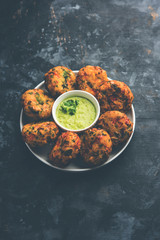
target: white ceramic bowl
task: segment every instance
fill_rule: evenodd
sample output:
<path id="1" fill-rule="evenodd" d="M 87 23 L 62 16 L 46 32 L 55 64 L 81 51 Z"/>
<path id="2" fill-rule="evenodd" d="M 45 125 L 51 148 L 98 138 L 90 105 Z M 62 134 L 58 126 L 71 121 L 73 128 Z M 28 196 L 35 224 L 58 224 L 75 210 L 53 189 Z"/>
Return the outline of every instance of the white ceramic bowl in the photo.
<path id="1" fill-rule="evenodd" d="M 54 120 L 59 127 L 66 131 L 78 132 L 86 130 L 94 125 L 97 121 L 99 117 L 100 113 L 100 107 L 99 103 L 95 97 L 91 94 L 85 91 L 79 90 L 71 90 L 73 91 L 69 91 L 59 96 L 54 103 L 52 109 L 52 115 Z M 76 130 L 74 130 L 66 128 L 60 124 L 56 116 L 56 110 L 58 106 L 61 102 L 70 97 L 82 97 L 87 99 L 91 102 L 92 102 L 95 107 L 96 111 L 96 117 L 93 123 L 87 127 L 82 129 Z"/>

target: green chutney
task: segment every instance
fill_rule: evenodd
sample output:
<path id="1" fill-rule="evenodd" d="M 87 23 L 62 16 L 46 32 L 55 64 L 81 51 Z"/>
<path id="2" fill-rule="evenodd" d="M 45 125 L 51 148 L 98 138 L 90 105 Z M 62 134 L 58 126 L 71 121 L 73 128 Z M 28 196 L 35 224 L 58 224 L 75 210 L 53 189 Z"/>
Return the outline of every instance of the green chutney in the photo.
<path id="1" fill-rule="evenodd" d="M 78 97 L 74 96 L 76 97 L 70 97 L 66 99 L 63 100 L 58 106 L 56 110 L 56 116 L 59 123 L 64 127 L 71 130 L 80 130 L 85 128 L 91 125 L 94 121 L 96 117 L 96 111 L 95 107 L 92 102 L 87 99 L 83 97 Z"/>

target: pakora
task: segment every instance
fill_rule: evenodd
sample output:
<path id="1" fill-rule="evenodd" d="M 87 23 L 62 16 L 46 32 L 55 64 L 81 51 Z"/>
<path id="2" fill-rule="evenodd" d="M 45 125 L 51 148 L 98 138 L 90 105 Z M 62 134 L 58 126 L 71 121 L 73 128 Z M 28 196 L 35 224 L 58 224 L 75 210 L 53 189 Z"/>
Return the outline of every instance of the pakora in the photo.
<path id="1" fill-rule="evenodd" d="M 131 135 L 133 130 L 133 124 L 126 114 L 119 111 L 108 111 L 101 115 L 98 121 L 98 127 L 99 127 L 107 131 L 109 134 L 111 138 L 112 142 L 114 146 L 127 141 Z"/>
<path id="2" fill-rule="evenodd" d="M 52 164 L 59 167 L 64 167 L 68 165 L 71 161 L 71 160 L 75 159 L 78 154 L 80 150 L 81 145 L 81 141 L 78 135 L 78 134 L 71 132 L 68 131 L 63 133 L 59 136 L 57 141 L 51 152 L 49 156 L 49 158 Z"/>
<path id="3" fill-rule="evenodd" d="M 31 123 L 24 125 L 24 126 L 22 130 L 22 135 L 23 139 L 27 144 L 31 146 L 31 147 L 42 146 L 48 143 L 53 142 L 54 142 L 57 137 L 59 133 L 59 130 L 56 124 L 53 122 L 47 121 L 49 122 Z"/>
<path id="4" fill-rule="evenodd" d="M 112 150 L 112 143 L 111 139 L 109 135 L 106 131 L 102 129 L 93 128 L 84 132 L 81 137 L 82 142 L 81 153 L 85 163 L 89 166 L 95 166 L 99 165 L 103 163 L 108 160 L 109 155 Z"/>
<path id="5" fill-rule="evenodd" d="M 76 86 L 76 76 L 74 72 L 66 67 L 62 66 L 58 66 L 49 70 L 45 75 L 45 86 L 47 90 L 48 90 L 53 97 L 56 97 L 68 91 L 74 90 Z"/>
<path id="6" fill-rule="evenodd" d="M 128 86 L 123 82 L 122 82 L 115 80 L 110 80 L 108 79 L 106 71 L 101 68 L 97 66 L 89 66 L 91 65 L 81 68 L 77 76 L 77 84 L 79 89 L 86 91 L 90 93 L 96 97 L 100 103 L 102 113 L 103 112 L 111 110 L 118 110 L 124 112 L 125 112 L 131 109 L 131 105 L 134 98 L 133 94 Z"/>
<path id="7" fill-rule="evenodd" d="M 78 73 L 77 78 L 77 84 L 79 89 L 85 91 L 89 92 L 90 93 L 96 97 L 97 97 L 99 93 L 99 89 L 104 83 L 109 82 L 106 71 L 101 68 L 102 67 L 96 66 L 92 66 L 88 65 L 88 66 L 81 68 Z"/>
<path id="8" fill-rule="evenodd" d="M 48 95 L 44 90 L 40 89 L 29 89 L 31 90 L 27 90 L 22 96 L 21 99 L 21 103 L 23 107 L 24 111 L 26 115 L 33 118 L 34 120 L 45 119 L 50 117 L 52 112 L 52 108 L 54 101 L 54 99 L 48 96 Z"/>
<path id="9" fill-rule="evenodd" d="M 116 110 L 120 111 L 125 112 L 129 111 L 131 109 L 131 105 L 134 98 L 133 93 L 132 93 L 130 88 L 123 82 L 122 82 L 115 80 L 111 80 L 110 82 L 110 86 L 109 84 L 105 84 L 102 86 L 100 86 L 100 93 L 102 94 L 99 98 L 102 112 L 104 112 L 110 110 Z M 107 102 L 106 104 L 105 102 L 105 98 Z M 104 102 L 105 104 L 102 103 Z M 109 104 L 109 108 L 108 106 Z"/>

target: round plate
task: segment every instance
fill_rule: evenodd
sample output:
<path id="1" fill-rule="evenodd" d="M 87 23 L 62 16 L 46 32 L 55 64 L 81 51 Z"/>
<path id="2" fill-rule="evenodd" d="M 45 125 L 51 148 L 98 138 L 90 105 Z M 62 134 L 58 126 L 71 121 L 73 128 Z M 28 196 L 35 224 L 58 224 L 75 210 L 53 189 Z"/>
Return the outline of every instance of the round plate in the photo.
<path id="1" fill-rule="evenodd" d="M 133 131 L 130 137 L 126 143 L 122 144 L 118 147 L 113 150 L 110 155 L 108 159 L 102 165 L 94 167 L 86 168 L 80 167 L 80 166 L 73 163 L 69 164 L 67 167 L 63 168 L 57 167 L 53 165 L 48 162 L 49 157 L 48 157 L 50 152 L 51 152 L 53 146 L 49 145 L 48 145 L 41 147 L 31 147 L 26 143 L 25 143 L 28 148 L 34 156 L 44 163 L 53 168 L 64 171 L 69 171 L 76 172 L 94 170 L 104 166 L 109 163 L 115 159 L 125 150 L 132 138 L 135 128 L 135 113 L 134 108 L 132 103 L 131 110 L 126 114 L 133 123 Z M 22 131 L 23 126 L 26 124 L 34 121 L 33 119 L 29 118 L 24 114 L 24 113 L 22 108 L 20 115 L 20 130 Z M 43 81 L 34 88 L 36 89 L 41 89 L 45 90 L 44 81 Z M 73 71 L 77 76 L 78 71 Z"/>

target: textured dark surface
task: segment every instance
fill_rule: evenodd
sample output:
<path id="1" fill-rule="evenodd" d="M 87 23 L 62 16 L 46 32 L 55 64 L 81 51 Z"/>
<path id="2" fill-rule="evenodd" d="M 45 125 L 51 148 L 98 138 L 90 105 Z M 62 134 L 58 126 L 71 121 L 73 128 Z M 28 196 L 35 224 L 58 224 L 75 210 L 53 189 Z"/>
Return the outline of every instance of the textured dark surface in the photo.
<path id="1" fill-rule="evenodd" d="M 37 240 L 72 240 L 88 239 L 97 240 L 160 240 L 160 111 L 160 0 L 140 0 L 106 1 L 88 0 L 84 1 L 62 0 L 49 1 L 43 0 L 20 0 L 9 1 L 1 1 L 0 25 L 1 29 L 0 40 L 0 64 L 1 78 L 0 93 L 1 97 L 0 134 L 0 147 L 1 151 L 0 166 L 0 231 L 2 240 L 28 240 L 32 239 Z M 91 173 L 77 174 L 69 174 L 56 171 L 48 167 L 33 157 L 21 140 L 19 129 L 19 116 L 21 107 L 19 100 L 22 93 L 29 88 L 33 88 L 43 80 L 44 73 L 54 65 L 64 65 L 76 70 L 87 64 L 98 65 L 107 70 L 108 76 L 114 79 L 121 80 L 130 86 L 135 96 L 134 104 L 136 113 L 136 129 L 133 139 L 123 154 L 116 160 L 102 169 Z"/>

